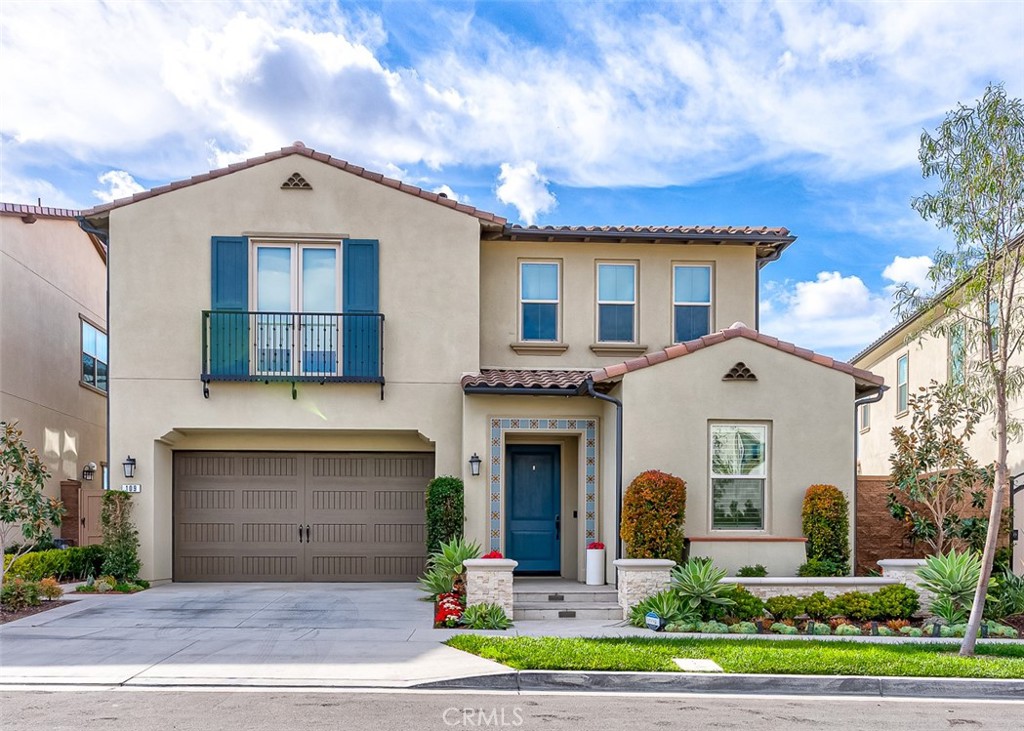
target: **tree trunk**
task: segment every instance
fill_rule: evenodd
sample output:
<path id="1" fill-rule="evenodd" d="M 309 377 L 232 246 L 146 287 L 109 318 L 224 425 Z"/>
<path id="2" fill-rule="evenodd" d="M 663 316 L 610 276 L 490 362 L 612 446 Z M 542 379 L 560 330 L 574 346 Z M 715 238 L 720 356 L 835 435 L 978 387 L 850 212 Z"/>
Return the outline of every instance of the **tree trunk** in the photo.
<path id="1" fill-rule="evenodd" d="M 992 572 L 999 534 L 1003 503 L 1008 481 L 1007 460 L 1007 406 L 1005 384 L 997 378 L 996 387 L 996 434 L 997 452 L 995 466 L 994 487 L 987 535 L 982 560 L 981 576 L 974 597 L 967 629 L 960 650 L 960 656 L 973 656 L 982 619 L 988 587 Z"/>

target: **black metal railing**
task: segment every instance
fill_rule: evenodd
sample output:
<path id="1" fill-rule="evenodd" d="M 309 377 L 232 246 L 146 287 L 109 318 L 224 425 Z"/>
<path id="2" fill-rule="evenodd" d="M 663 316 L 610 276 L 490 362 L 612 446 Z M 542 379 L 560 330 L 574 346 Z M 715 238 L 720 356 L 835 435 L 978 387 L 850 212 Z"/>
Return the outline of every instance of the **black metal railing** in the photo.
<path id="1" fill-rule="evenodd" d="M 204 310 L 202 314 L 202 381 L 299 381 L 383 383 L 384 314 L 378 313 L 323 313 Z"/>

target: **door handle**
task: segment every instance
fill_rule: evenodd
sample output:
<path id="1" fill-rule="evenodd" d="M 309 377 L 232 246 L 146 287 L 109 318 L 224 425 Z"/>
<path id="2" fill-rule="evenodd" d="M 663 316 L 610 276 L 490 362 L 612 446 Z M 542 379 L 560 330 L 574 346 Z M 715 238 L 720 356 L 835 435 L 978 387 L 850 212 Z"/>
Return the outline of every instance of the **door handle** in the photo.
<path id="1" fill-rule="evenodd" d="M 308 523 L 306 526 L 306 542 L 309 543 L 311 542 L 310 533 L 310 527 Z"/>
<path id="2" fill-rule="evenodd" d="M 302 543 L 303 541 L 303 526 L 300 524 L 298 527 L 298 534 L 299 542 Z"/>
<path id="3" fill-rule="evenodd" d="M 555 535 L 556 541 L 560 540 L 560 514 L 555 516 Z"/>

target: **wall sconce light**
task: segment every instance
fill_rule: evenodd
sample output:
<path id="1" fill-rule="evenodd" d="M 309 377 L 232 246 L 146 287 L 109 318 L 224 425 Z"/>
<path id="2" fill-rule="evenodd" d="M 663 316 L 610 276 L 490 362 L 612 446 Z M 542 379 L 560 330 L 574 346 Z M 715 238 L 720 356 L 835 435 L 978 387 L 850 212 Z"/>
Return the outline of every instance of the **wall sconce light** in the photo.
<path id="1" fill-rule="evenodd" d="M 131 479 L 135 477 L 136 460 L 129 455 L 123 463 L 124 478 Z"/>
<path id="2" fill-rule="evenodd" d="M 82 473 L 82 479 L 85 481 L 91 481 L 94 477 L 97 467 L 97 466 L 94 462 L 90 462 L 83 466 Z"/>
<path id="3" fill-rule="evenodd" d="M 480 469 L 482 460 L 475 451 L 469 460 L 471 471 L 471 475 L 475 477 L 480 475 Z"/>

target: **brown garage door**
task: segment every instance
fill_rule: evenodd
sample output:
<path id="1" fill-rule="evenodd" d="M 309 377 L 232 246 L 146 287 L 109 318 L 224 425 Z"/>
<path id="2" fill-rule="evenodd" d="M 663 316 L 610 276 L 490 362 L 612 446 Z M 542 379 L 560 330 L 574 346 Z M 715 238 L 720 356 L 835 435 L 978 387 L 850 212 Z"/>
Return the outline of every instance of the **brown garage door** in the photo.
<path id="1" fill-rule="evenodd" d="M 424 492 L 435 466 L 432 453 L 280 453 L 258 452 L 177 452 L 174 463 L 174 580 L 179 581 L 407 581 L 421 575 L 425 562 Z"/>

